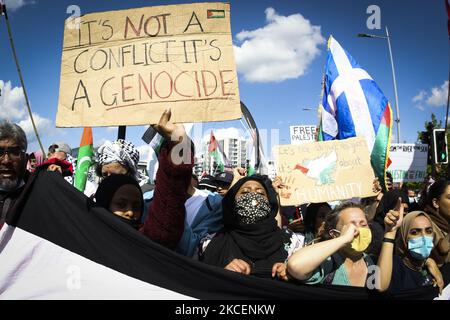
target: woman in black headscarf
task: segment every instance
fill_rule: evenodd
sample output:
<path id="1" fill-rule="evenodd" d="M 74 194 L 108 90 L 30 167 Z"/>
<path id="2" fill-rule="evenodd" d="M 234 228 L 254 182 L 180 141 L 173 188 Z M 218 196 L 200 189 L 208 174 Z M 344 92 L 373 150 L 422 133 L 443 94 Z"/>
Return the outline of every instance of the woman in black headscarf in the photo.
<path id="1" fill-rule="evenodd" d="M 230 189 L 222 201 L 224 228 L 208 243 L 200 257 L 200 259 L 206 263 L 244 274 L 270 278 L 276 275 L 280 278 L 286 279 L 285 262 L 288 257 L 296 248 L 297 244 L 294 240 L 295 235 L 287 229 L 280 229 L 275 218 L 278 211 L 278 202 L 276 193 L 269 178 L 257 175 L 253 175 L 241 179 L 234 185 Z"/>
<path id="2" fill-rule="evenodd" d="M 96 204 L 112 212 L 124 222 L 138 230 L 141 225 L 141 215 L 142 217 L 144 203 L 141 189 L 135 178 L 127 175 L 118 174 L 114 174 L 103 179 L 99 186 L 95 195 Z"/>

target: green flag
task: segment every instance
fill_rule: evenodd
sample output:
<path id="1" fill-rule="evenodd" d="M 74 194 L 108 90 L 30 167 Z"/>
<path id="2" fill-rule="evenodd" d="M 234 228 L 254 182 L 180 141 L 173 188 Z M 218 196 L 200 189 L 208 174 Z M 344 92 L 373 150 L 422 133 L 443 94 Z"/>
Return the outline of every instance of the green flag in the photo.
<path id="1" fill-rule="evenodd" d="M 88 127 L 83 129 L 83 133 L 80 144 L 77 161 L 77 165 L 75 175 L 75 187 L 82 192 L 84 192 L 86 184 L 87 177 L 88 171 L 90 167 L 93 163 L 93 145 L 92 128 Z"/>

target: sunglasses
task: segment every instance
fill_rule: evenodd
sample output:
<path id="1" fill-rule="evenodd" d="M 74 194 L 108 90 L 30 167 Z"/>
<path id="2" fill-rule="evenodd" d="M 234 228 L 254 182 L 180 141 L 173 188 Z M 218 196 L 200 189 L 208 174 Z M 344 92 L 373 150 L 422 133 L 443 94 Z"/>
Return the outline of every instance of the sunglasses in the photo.
<path id="1" fill-rule="evenodd" d="M 12 160 L 18 159 L 21 158 L 22 155 L 25 154 L 25 150 L 24 150 L 20 147 L 12 147 L 10 148 L 0 148 L 0 159 L 4 157 L 7 153 Z"/>

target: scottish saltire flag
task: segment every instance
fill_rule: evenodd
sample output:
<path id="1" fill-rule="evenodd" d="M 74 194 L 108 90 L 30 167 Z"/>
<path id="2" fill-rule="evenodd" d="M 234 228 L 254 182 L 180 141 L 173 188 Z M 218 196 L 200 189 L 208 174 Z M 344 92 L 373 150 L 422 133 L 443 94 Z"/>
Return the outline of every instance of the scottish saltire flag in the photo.
<path id="1" fill-rule="evenodd" d="M 371 164 L 376 176 L 380 181 L 384 181 L 390 144 L 392 123 L 392 112 L 389 102 L 379 87 L 366 71 L 361 67 L 349 53 L 344 50 L 331 35 L 328 42 L 328 54 L 324 78 L 321 114 L 321 122 L 319 134 L 319 140 L 325 140 L 344 139 L 357 136 L 365 137 L 371 156 Z"/>

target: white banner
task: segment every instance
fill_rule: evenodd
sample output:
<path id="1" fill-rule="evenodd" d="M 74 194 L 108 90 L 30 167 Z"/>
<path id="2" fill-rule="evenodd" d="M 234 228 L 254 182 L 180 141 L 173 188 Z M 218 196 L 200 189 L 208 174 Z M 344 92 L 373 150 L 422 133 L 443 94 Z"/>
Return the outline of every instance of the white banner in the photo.
<path id="1" fill-rule="evenodd" d="M 290 126 L 291 145 L 292 144 L 296 145 L 309 142 L 313 142 L 316 141 L 316 129 L 317 129 L 315 125 L 298 125 L 296 126 Z"/>
<path id="2" fill-rule="evenodd" d="M 393 182 L 422 182 L 426 176 L 427 164 L 428 145 L 424 144 L 396 144 L 391 144 L 389 157 L 392 162 L 387 171 L 392 174 Z"/>

